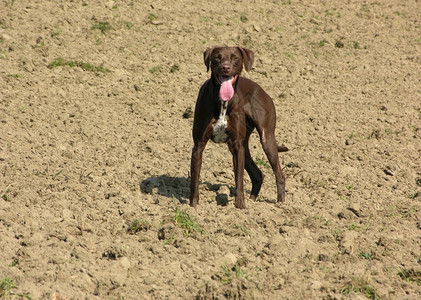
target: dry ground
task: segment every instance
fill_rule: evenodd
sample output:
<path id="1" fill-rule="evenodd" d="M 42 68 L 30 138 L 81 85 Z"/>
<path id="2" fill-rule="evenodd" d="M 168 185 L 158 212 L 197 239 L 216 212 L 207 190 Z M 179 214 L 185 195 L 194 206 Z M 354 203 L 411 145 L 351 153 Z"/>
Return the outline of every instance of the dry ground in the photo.
<path id="1" fill-rule="evenodd" d="M 421 299 L 421 3 L 415 0 L 363 1 L 163 1 L 46 1 L 2 0 L 0 10 L 0 299 L 287 299 Z M 252 71 L 243 75 L 259 83 L 273 97 L 277 112 L 277 140 L 292 150 L 279 156 L 287 178 L 287 203 L 277 205 L 274 178 L 255 134 L 252 141 L 252 152 L 266 176 L 258 202 L 247 201 L 247 210 L 235 210 L 232 197 L 233 176 L 231 156 L 225 146 L 209 144 L 205 151 L 200 190 L 200 205 L 194 210 L 187 205 L 189 182 L 192 119 L 188 112 L 193 108 L 200 85 L 208 78 L 202 56 L 205 48 L 220 44 L 239 45 L 255 50 L 256 60 Z M 246 177 L 247 191 L 252 186 Z"/>

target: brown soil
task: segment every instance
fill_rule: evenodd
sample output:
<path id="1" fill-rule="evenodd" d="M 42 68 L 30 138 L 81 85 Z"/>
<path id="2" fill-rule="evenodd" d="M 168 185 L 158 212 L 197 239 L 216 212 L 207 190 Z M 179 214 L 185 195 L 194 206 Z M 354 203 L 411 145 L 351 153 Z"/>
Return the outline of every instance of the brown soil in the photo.
<path id="1" fill-rule="evenodd" d="M 50 1 L 4 0 L 0 7 L 0 298 L 67 299 L 327 299 L 354 298 L 421 299 L 421 6 L 419 1 L 210 1 Z M 209 143 L 205 151 L 201 178 L 199 207 L 191 210 L 188 204 L 192 119 L 187 110 L 193 109 L 199 87 L 208 77 L 202 55 L 205 48 L 223 44 L 244 46 L 256 52 L 254 68 L 243 75 L 259 83 L 274 98 L 277 114 L 277 140 L 292 150 L 279 156 L 287 178 L 286 204 L 277 205 L 274 177 L 255 134 L 252 139 L 251 151 L 266 176 L 258 202 L 247 201 L 247 210 L 234 209 L 232 159 L 226 146 Z M 177 216 L 192 218 L 185 226 Z M 248 193 L 251 187 L 248 176 L 245 181 Z"/>

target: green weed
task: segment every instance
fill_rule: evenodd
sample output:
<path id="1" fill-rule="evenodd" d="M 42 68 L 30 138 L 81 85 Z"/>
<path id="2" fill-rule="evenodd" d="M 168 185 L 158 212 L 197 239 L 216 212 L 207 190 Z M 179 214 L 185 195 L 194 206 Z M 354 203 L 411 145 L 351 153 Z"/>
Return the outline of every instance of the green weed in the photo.
<path id="1" fill-rule="evenodd" d="M 16 287 L 13 281 L 6 277 L 5 277 L 0 280 L 0 299 L 14 299 L 18 298 L 22 299 L 22 298 L 31 300 L 32 299 L 30 295 L 26 294 L 17 294 L 12 292 L 12 290 Z"/>
<path id="2" fill-rule="evenodd" d="M 149 228 L 150 230 L 151 224 L 147 221 L 146 220 L 134 219 L 130 224 L 127 229 L 127 232 L 131 234 L 135 234 L 138 232 L 143 231 L 147 231 Z"/>
<path id="3" fill-rule="evenodd" d="M 134 25 L 133 23 L 129 21 L 125 21 L 124 23 L 126 27 L 126 28 L 130 30 Z"/>
<path id="4" fill-rule="evenodd" d="M 78 67 L 82 69 L 82 70 L 94 72 L 110 72 L 110 70 L 102 66 L 96 66 L 89 63 L 82 62 L 78 61 L 67 61 L 62 58 L 57 58 L 57 59 L 51 62 L 48 66 L 48 68 L 62 67 L 66 66 L 73 67 Z"/>
<path id="5" fill-rule="evenodd" d="M 12 261 L 11 267 L 17 266 L 19 264 L 19 260 L 20 259 L 16 258 Z"/>
<path id="6" fill-rule="evenodd" d="M 356 49 L 360 49 L 360 45 L 359 44 L 357 41 L 353 41 L 353 48 Z"/>
<path id="7" fill-rule="evenodd" d="M 270 164 L 265 160 L 261 158 L 256 158 L 255 163 L 257 164 L 255 165 L 261 166 L 266 168 L 270 168 Z"/>
<path id="8" fill-rule="evenodd" d="M 398 272 L 398 275 L 404 280 L 408 282 L 414 282 L 421 286 L 421 271 L 417 271 L 413 269 L 407 269 L 409 270 L 405 270 Z"/>
<path id="9" fill-rule="evenodd" d="M 408 196 L 410 199 L 414 199 L 418 197 L 420 195 L 418 191 L 417 191 L 413 193 Z"/>
<path id="10" fill-rule="evenodd" d="M 356 292 L 359 292 L 364 294 L 367 298 L 372 299 L 379 299 L 379 296 L 375 290 L 374 287 L 370 286 L 368 280 L 367 280 L 363 278 L 353 278 L 351 281 L 342 288 L 341 293 L 344 295 L 350 295 Z"/>
<path id="11" fill-rule="evenodd" d="M 150 22 L 154 21 L 158 19 L 158 16 L 153 14 L 149 14 L 148 18 Z"/>
<path id="12" fill-rule="evenodd" d="M 285 52 L 285 54 L 288 58 L 293 59 L 294 59 L 294 57 L 291 53 L 287 52 Z"/>
<path id="13" fill-rule="evenodd" d="M 61 35 L 62 31 L 61 29 L 56 26 L 53 26 L 54 29 L 52 33 L 51 31 L 51 35 L 50 33 L 51 37 L 52 37 Z"/>
<path id="14" fill-rule="evenodd" d="M 8 5 L 13 6 L 15 2 L 15 0 L 11 0 L 9 1 L 5 1 L 5 6 L 7 7 L 10 6 Z"/>
<path id="15" fill-rule="evenodd" d="M 179 70 L 179 66 L 176 64 L 175 64 L 171 67 L 170 72 L 170 73 L 174 73 Z"/>
<path id="16" fill-rule="evenodd" d="M 156 67 L 151 67 L 153 68 L 149 69 L 149 72 L 153 74 L 159 72 L 161 72 L 162 68 L 161 66 L 154 66 Z"/>
<path id="17" fill-rule="evenodd" d="M 23 75 L 19 74 L 9 74 L 9 77 L 12 77 L 17 79 L 22 78 L 23 78 Z"/>
<path id="18" fill-rule="evenodd" d="M 221 281 L 225 283 L 230 283 L 232 282 L 234 278 L 239 278 L 244 276 L 243 272 L 240 267 L 236 264 L 235 263 L 233 267 L 230 267 L 225 264 L 222 266 L 223 272 L 221 277 Z"/>
<path id="19" fill-rule="evenodd" d="M 175 233 L 172 233 L 169 237 L 165 238 L 164 243 L 162 244 L 166 245 L 169 245 L 174 243 L 176 237 Z"/>
<path id="20" fill-rule="evenodd" d="M 360 252 L 359 256 L 363 258 L 368 260 L 372 260 L 374 257 L 373 251 L 372 253 L 371 250 L 368 254 L 368 252 Z"/>
<path id="21" fill-rule="evenodd" d="M 15 286 L 13 282 L 8 278 L 2 278 L 0 281 L 0 294 L 1 298 L 7 299 L 9 297 L 13 295 L 11 291 Z"/>
<path id="22" fill-rule="evenodd" d="M 193 220 L 186 210 L 182 210 L 178 207 L 174 207 L 174 217 L 175 223 L 182 227 L 185 231 L 185 235 L 187 236 L 191 233 L 202 233 L 203 231 L 200 225 Z"/>
<path id="23" fill-rule="evenodd" d="M 109 22 L 98 22 L 93 25 L 92 25 L 91 29 L 94 30 L 100 30 L 102 34 L 105 34 L 107 30 L 108 31 L 112 29 L 111 24 L 110 26 Z"/>
<path id="24" fill-rule="evenodd" d="M 9 195 L 8 194 L 9 190 L 7 190 L 1 197 L 2 199 L 9 202 L 10 200 L 11 202 L 11 199 Z"/>
<path id="25" fill-rule="evenodd" d="M 246 227 L 241 225 L 235 224 L 234 227 L 235 228 L 240 230 L 245 236 L 249 236 L 250 235 Z"/>

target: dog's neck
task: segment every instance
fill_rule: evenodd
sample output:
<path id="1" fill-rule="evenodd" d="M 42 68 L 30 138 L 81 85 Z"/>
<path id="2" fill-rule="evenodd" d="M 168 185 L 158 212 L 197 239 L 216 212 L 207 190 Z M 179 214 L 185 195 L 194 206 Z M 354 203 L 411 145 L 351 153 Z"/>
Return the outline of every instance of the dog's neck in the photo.
<path id="1" fill-rule="evenodd" d="M 221 109 L 219 117 L 216 122 L 216 123 L 213 124 L 213 134 L 211 138 L 213 142 L 217 143 L 221 143 L 226 142 L 228 136 L 226 132 L 227 126 L 227 121 L 226 117 L 228 102 L 226 101 L 219 100 L 221 105 Z"/>
<path id="2" fill-rule="evenodd" d="M 219 120 L 225 120 L 227 110 L 228 102 L 229 101 L 226 101 L 220 100 L 221 105 L 221 109 L 219 117 L 218 121 Z"/>

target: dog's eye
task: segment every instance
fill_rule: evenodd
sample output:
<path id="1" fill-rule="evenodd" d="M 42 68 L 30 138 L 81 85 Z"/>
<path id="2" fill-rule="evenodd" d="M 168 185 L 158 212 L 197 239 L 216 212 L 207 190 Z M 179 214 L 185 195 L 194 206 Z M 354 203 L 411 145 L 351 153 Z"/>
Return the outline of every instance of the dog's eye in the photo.
<path id="1" fill-rule="evenodd" d="M 231 60 L 234 61 L 238 61 L 239 60 L 239 56 L 238 56 L 234 54 L 231 56 Z"/>
<path id="2" fill-rule="evenodd" d="M 216 56 L 215 55 L 214 60 L 219 62 L 219 60 L 220 62 L 222 58 L 222 54 L 221 56 L 220 54 Z"/>

